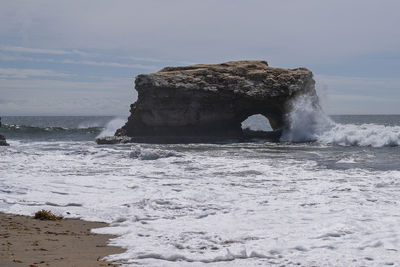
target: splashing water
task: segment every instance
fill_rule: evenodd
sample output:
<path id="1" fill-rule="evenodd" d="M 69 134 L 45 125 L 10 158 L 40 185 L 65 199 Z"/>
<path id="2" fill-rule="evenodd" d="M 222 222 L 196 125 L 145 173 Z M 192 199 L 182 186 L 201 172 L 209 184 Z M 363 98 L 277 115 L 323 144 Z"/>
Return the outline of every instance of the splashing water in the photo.
<path id="1" fill-rule="evenodd" d="M 326 115 L 316 99 L 312 96 L 306 94 L 297 97 L 291 104 L 291 112 L 286 116 L 288 127 L 285 128 L 280 139 L 281 142 L 316 142 L 326 144 L 332 144 L 346 146 L 370 146 L 374 147 L 395 146 L 400 146 L 400 126 L 388 126 L 376 124 L 363 124 L 359 125 L 351 124 L 340 124 L 333 121 Z"/>
<path id="2" fill-rule="evenodd" d="M 289 126 L 283 130 L 282 137 L 281 135 L 280 141 L 285 142 L 300 142 L 317 141 L 319 136 L 323 133 L 329 130 L 334 126 L 334 122 L 325 114 L 315 98 L 307 94 L 298 96 L 291 104 L 291 111 L 288 115 L 286 119 Z"/>
<path id="3" fill-rule="evenodd" d="M 117 129 L 118 129 L 124 125 L 126 121 L 125 119 L 120 118 L 116 118 L 107 123 L 108 124 L 104 127 L 106 128 L 95 138 L 100 138 L 108 136 L 113 136 Z"/>

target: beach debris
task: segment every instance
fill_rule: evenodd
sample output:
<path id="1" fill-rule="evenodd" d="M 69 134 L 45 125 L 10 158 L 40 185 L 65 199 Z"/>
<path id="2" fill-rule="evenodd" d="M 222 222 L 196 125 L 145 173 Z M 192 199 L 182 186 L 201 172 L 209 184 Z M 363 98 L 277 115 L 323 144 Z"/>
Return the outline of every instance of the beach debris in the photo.
<path id="1" fill-rule="evenodd" d="M 43 209 L 41 210 L 36 212 L 34 216 L 34 219 L 45 220 L 54 220 L 52 221 L 62 220 L 63 218 L 62 216 L 58 216 L 54 214 L 50 211 L 48 211 Z"/>

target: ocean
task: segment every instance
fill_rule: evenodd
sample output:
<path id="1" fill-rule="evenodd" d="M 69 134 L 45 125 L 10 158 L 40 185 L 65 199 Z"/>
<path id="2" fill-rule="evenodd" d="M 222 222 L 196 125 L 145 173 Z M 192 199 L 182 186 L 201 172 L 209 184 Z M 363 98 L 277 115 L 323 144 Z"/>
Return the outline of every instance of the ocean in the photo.
<path id="1" fill-rule="evenodd" d="M 118 260 L 130 266 L 357 266 L 400 265 L 400 115 L 345 115 L 328 117 L 300 108 L 288 116 L 292 126 L 285 130 L 280 142 L 267 142 L 260 140 L 242 143 L 200 144 L 136 144 L 96 145 L 95 137 L 110 135 L 125 122 L 126 118 L 104 117 L 68 117 L 4 116 L 0 133 L 6 136 L 9 147 L 0 147 L 0 212 L 30 215 L 41 209 L 50 210 L 65 217 L 110 223 L 109 227 L 94 230 L 95 232 L 119 235 L 109 243 L 126 248 L 126 253 L 108 256 L 108 260 Z M 264 118 L 255 115 L 242 126 L 258 130 L 268 129 Z"/>

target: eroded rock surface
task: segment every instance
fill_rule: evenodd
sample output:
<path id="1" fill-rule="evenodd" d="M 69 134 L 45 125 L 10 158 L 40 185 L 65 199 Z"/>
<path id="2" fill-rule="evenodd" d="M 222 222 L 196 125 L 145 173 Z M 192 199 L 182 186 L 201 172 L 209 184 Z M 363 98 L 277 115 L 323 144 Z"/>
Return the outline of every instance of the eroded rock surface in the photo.
<path id="1" fill-rule="evenodd" d="M 313 73 L 305 68 L 287 69 L 269 67 L 266 61 L 236 61 L 219 64 L 206 64 L 178 67 L 167 67 L 156 73 L 138 75 L 135 84 L 138 95 L 137 101 L 131 105 L 131 114 L 126 124 L 116 132 L 116 136 L 129 136 L 133 142 L 167 143 L 210 142 L 243 138 L 243 132 L 241 128 L 241 122 L 251 115 L 261 114 L 268 118 L 272 128 L 278 130 L 285 126 L 285 115 L 288 111 L 288 101 L 297 95 L 306 93 L 315 95 Z"/>

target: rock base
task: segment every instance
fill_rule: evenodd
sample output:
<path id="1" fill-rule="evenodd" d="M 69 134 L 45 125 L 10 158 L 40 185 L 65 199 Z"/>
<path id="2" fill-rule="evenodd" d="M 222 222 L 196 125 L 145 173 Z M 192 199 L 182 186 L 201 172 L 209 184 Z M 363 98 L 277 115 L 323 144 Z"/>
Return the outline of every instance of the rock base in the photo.
<path id="1" fill-rule="evenodd" d="M 247 129 L 244 129 L 240 137 L 235 137 L 207 136 L 178 136 L 180 137 L 174 136 L 138 136 L 134 137 L 124 136 L 112 136 L 100 138 L 96 139 L 97 144 L 101 145 L 104 144 L 113 144 L 136 143 L 163 144 L 173 144 L 204 143 L 216 143 L 249 142 L 255 141 L 270 142 L 278 142 L 281 135 L 281 130 L 269 131 L 255 131 Z"/>
<path id="2" fill-rule="evenodd" d="M 134 142 L 133 138 L 126 136 L 109 136 L 105 137 L 99 138 L 96 139 L 96 143 L 101 145 L 104 144 L 111 144 L 128 143 L 132 143 Z"/>
<path id="3" fill-rule="evenodd" d="M 9 145 L 6 141 L 5 137 L 2 135 L 0 135 L 0 146 L 9 146 Z"/>

